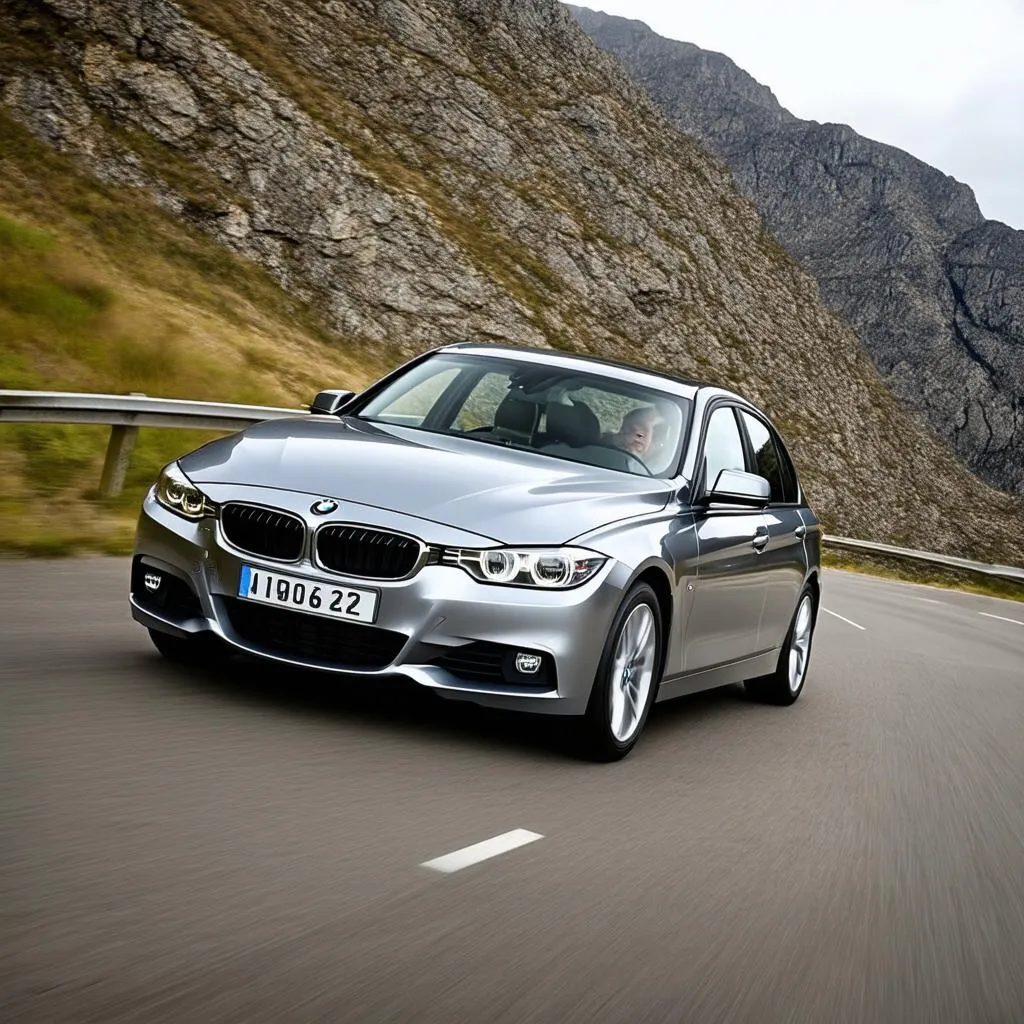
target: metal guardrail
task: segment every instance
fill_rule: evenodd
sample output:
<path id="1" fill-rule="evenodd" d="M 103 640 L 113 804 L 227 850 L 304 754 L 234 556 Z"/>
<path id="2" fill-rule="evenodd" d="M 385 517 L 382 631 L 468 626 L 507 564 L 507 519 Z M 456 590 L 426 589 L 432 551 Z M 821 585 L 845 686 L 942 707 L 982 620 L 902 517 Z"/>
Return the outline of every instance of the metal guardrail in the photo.
<path id="1" fill-rule="evenodd" d="M 309 410 L 159 398 L 137 394 L 123 395 L 0 390 L 0 422 L 57 422 L 112 426 L 110 435 L 99 492 L 106 498 L 120 492 L 139 428 L 144 426 L 207 429 L 233 431 L 267 419 L 307 414 Z M 1024 568 L 986 564 L 956 557 L 849 538 L 826 535 L 823 540 L 824 545 L 926 562 L 1024 583 Z"/>
<path id="2" fill-rule="evenodd" d="M 267 419 L 307 414 L 309 410 L 160 398 L 136 394 L 124 396 L 101 394 L 0 390 L 0 422 L 49 422 L 112 426 L 101 478 L 100 493 L 104 498 L 120 494 L 140 426 L 234 431 Z"/>
<path id="3" fill-rule="evenodd" d="M 982 563 L 952 556 L 848 538 L 826 535 L 822 541 L 829 546 L 863 551 L 877 555 L 888 555 L 901 558 L 937 564 L 944 567 L 962 569 L 989 576 L 1006 579 L 1024 584 L 1024 568 L 1003 565 Z"/>

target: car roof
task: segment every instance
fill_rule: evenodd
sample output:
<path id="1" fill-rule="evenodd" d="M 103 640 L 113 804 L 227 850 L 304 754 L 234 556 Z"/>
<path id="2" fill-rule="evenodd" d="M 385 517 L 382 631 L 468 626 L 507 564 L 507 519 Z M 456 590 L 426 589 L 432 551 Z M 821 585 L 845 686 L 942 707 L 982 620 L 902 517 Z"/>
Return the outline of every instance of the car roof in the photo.
<path id="1" fill-rule="evenodd" d="M 692 399 L 699 391 L 710 390 L 745 401 L 741 396 L 719 386 L 626 362 L 544 348 L 520 346 L 508 344 L 464 341 L 437 348 L 436 352 L 456 351 L 487 357 L 512 356 L 525 361 L 568 369 L 605 370 L 604 375 L 662 389 Z M 629 377 L 623 377 L 624 371 Z"/>

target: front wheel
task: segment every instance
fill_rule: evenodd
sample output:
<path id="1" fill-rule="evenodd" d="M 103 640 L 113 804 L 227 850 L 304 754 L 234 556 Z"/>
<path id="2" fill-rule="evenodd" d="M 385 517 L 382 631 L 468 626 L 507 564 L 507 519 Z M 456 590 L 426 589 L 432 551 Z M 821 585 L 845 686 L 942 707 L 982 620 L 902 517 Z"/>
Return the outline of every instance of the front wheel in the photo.
<path id="1" fill-rule="evenodd" d="M 775 672 L 769 675 L 744 682 L 745 690 L 755 699 L 776 705 L 787 706 L 794 703 L 802 691 L 810 659 L 815 619 L 815 605 L 813 593 L 806 586 L 800 596 L 786 640 L 783 645 Z"/>
<path id="2" fill-rule="evenodd" d="M 184 637 L 178 637 L 153 629 L 148 629 L 149 635 L 155 647 L 164 658 L 175 664 L 193 666 L 213 665 L 223 658 L 225 652 L 219 638 L 208 632 L 203 632 Z"/>
<path id="3" fill-rule="evenodd" d="M 644 726 L 660 679 L 661 628 L 659 606 L 655 592 L 645 583 L 638 583 L 630 591 L 616 614 L 605 643 L 586 713 L 581 723 L 581 737 L 585 756 L 595 761 L 609 762 L 624 758 L 637 742 Z"/>

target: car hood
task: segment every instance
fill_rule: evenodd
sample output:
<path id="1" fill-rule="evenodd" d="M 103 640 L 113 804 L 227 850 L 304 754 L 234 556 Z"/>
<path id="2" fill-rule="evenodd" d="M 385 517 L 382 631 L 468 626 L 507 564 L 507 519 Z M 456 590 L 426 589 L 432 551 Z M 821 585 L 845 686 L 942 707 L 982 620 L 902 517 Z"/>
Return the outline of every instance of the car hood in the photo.
<path id="1" fill-rule="evenodd" d="M 347 418 L 310 416 L 265 421 L 235 435 L 215 441 L 178 460 L 183 471 L 195 484 L 237 484 L 295 491 L 378 507 L 474 532 L 503 543 L 558 544 L 609 523 L 664 508 L 672 491 L 666 481 L 582 465 L 543 455 L 509 449 L 475 440 Z"/>

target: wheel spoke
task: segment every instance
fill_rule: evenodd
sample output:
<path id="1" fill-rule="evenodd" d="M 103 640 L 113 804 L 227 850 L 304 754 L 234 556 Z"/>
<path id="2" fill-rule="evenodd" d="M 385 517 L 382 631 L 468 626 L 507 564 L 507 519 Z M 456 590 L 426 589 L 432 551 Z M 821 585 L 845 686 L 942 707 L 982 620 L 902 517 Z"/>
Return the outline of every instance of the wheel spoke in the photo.
<path id="1" fill-rule="evenodd" d="M 642 618 L 636 630 L 637 635 L 632 650 L 632 658 L 637 659 L 638 655 L 646 654 L 645 648 L 649 639 L 653 625 L 653 621 L 650 614 Z"/>
<path id="2" fill-rule="evenodd" d="M 798 616 L 796 629 L 795 631 L 796 635 L 801 641 L 805 641 L 808 635 L 811 615 L 811 608 L 809 598 L 805 598 L 801 605 Z"/>
<path id="3" fill-rule="evenodd" d="M 622 644 L 620 644 L 617 650 L 611 667 L 614 679 L 621 679 L 622 675 L 629 663 L 629 660 L 622 649 Z"/>
<path id="4" fill-rule="evenodd" d="M 626 712 L 626 704 L 624 696 L 620 686 L 616 685 L 612 687 L 611 702 L 611 728 L 614 735 L 620 736 L 624 728 Z"/>
<path id="5" fill-rule="evenodd" d="M 636 651 L 638 647 L 639 635 L 642 625 L 635 612 L 630 617 L 627 623 L 626 635 L 624 639 L 624 645 L 627 655 L 627 657 L 630 662 L 634 659 Z"/>
<path id="6" fill-rule="evenodd" d="M 639 705 L 640 687 L 637 683 L 632 683 L 625 688 L 626 701 L 633 717 L 638 716 L 640 710 Z"/>

